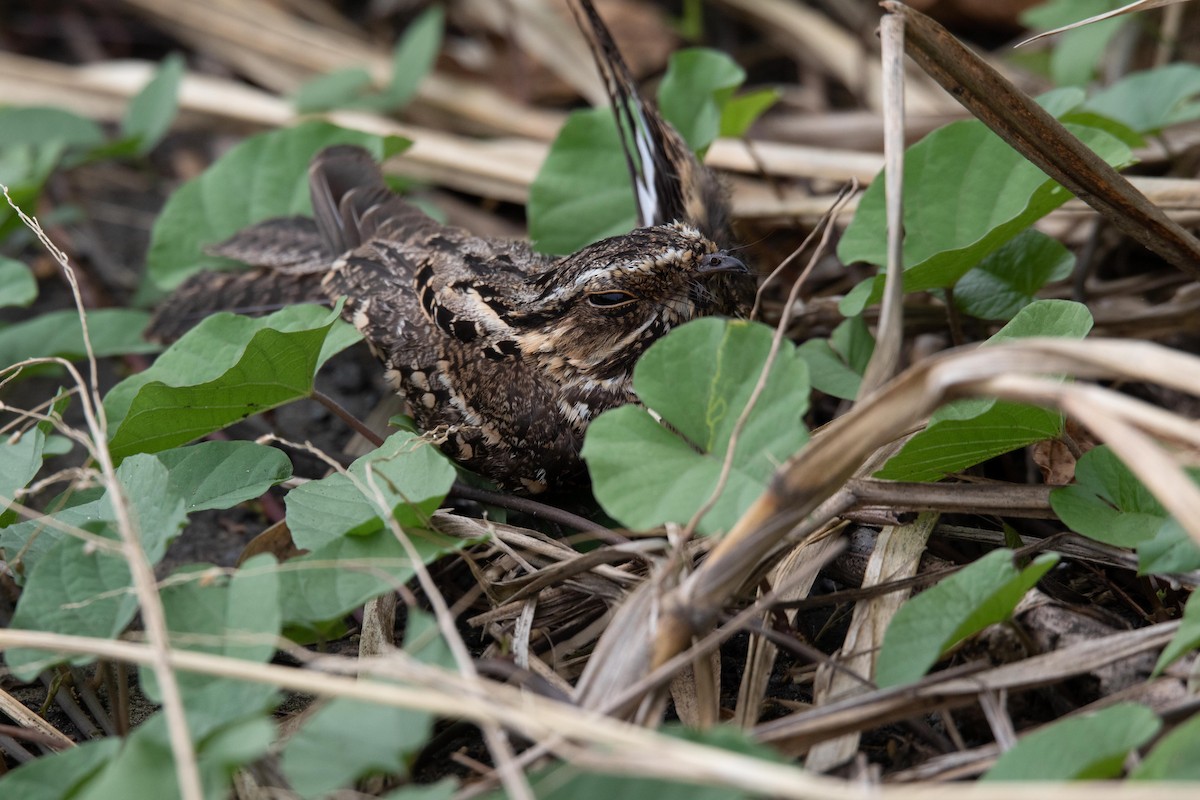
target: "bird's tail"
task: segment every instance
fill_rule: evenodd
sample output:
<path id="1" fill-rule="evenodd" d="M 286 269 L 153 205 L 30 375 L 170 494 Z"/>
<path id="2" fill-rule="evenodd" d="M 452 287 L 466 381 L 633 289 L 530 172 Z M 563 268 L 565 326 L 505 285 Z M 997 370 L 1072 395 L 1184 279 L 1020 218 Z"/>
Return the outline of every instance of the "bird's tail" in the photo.
<path id="1" fill-rule="evenodd" d="M 159 308 L 145 334 L 150 338 L 168 342 L 176 339 L 201 320 L 219 310 L 259 315 L 301 302 L 329 302 L 320 284 L 337 259 L 376 236 L 401 241 L 435 224 L 429 217 L 391 192 L 376 161 L 361 147 L 342 145 L 325 148 L 314 157 L 308 174 L 315 219 L 301 216 L 269 219 L 239 231 L 223 242 L 206 247 L 207 254 L 240 261 L 251 268 L 241 273 L 203 272 L 186 279 Z"/>
<path id="2" fill-rule="evenodd" d="M 221 311 L 233 311 L 244 314 L 262 315 L 299 303 L 330 303 L 320 285 L 324 272 L 289 273 L 261 267 L 243 272 L 201 272 L 187 279 L 159 306 L 145 332 L 146 339 L 165 342 L 174 341 L 208 316 Z"/>

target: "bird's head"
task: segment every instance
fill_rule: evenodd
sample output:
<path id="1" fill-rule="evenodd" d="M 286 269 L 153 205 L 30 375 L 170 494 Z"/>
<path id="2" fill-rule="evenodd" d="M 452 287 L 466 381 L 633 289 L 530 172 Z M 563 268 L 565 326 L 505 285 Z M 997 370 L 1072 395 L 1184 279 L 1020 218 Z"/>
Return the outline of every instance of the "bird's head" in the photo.
<path id="1" fill-rule="evenodd" d="M 607 384 L 627 384 L 637 358 L 655 341 L 677 325 L 705 315 L 745 315 L 753 295 L 754 280 L 744 263 L 722 250 L 693 227 L 680 223 L 636 229 L 627 234 L 602 240 L 556 262 L 554 266 L 529 280 L 530 299 L 509 320 L 522 355 L 537 361 L 563 380 L 580 379 Z"/>

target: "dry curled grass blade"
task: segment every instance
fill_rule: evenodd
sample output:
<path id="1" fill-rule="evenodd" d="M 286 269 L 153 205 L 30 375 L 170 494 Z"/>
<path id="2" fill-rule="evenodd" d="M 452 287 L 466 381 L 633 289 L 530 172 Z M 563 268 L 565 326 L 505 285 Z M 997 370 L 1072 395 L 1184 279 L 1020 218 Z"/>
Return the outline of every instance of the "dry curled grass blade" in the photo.
<path id="1" fill-rule="evenodd" d="M 849 507 L 832 501 L 873 452 L 912 428 L 945 402 L 963 397 L 998 396 L 1019 402 L 1049 405 L 1067 411 L 1100 440 L 1109 442 L 1135 473 L 1193 537 L 1200 542 L 1200 490 L 1185 476 L 1180 465 L 1152 437 L 1192 450 L 1200 449 L 1200 424 L 1165 411 L 1146 415 L 1144 406 L 1103 388 L 1062 383 L 1058 375 L 1150 382 L 1200 396 L 1200 358 L 1149 343 L 1121 340 L 1028 339 L 976 349 L 947 351 L 913 367 L 812 437 L 810 443 L 778 471 L 771 485 L 697 569 L 660 597 L 646 597 L 649 588 L 640 589 L 639 602 L 622 607 L 597 648 L 598 654 L 620 646 L 625 653 L 653 648 L 652 658 L 598 659 L 590 679 L 601 686 L 632 686 L 648 672 L 684 651 L 695 637 L 710 629 L 720 610 L 762 566 L 763 560 L 799 522 L 813 530 Z"/>
<path id="2" fill-rule="evenodd" d="M 759 604 L 793 603 L 808 597 L 819 573 L 810 566 L 815 563 L 826 564 L 841 545 L 835 537 L 802 542 L 791 549 L 778 562 L 769 574 L 770 586 L 775 587 L 772 597 L 761 591 L 758 600 Z M 776 644 L 761 636 L 752 636 L 747 646 L 746 664 L 741 678 L 738 697 L 732 723 L 747 729 L 756 724 L 761 709 L 767 698 L 768 683 L 772 674 L 779 649 Z M 759 614 L 763 626 L 769 625 L 776 609 L 768 608 Z M 789 623 L 794 623 L 797 612 L 793 607 L 783 611 Z"/>
<path id="3" fill-rule="evenodd" d="M 876 660 L 888 626 L 907 596 L 907 592 L 892 592 L 855 603 L 846 637 L 833 663 L 822 664 L 818 671 L 815 704 L 820 706 L 868 691 Z M 882 530 L 867 565 L 862 587 L 915 577 L 927 542 L 937 521 L 937 514 L 925 513 L 909 525 L 887 527 Z M 860 746 L 857 733 L 825 740 L 812 750 L 805 762 L 807 768 L 820 772 L 828 771 L 852 759 Z"/>

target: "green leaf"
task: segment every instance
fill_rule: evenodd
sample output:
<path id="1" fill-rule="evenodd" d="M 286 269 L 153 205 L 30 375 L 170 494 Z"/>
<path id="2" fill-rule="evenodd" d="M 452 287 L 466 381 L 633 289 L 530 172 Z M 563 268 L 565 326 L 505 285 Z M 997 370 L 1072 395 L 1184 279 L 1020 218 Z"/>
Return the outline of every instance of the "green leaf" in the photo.
<path id="1" fill-rule="evenodd" d="M 1062 416 L 1057 411 L 990 399 L 970 399 L 945 406 L 932 415 L 926 429 L 913 436 L 875 475 L 881 478 L 912 481 L 934 480 L 1035 442 L 1058 437 L 1062 431 Z M 1085 306 L 1070 301 L 1056 300 L 1038 300 L 1024 307 L 988 343 L 1032 336 L 1056 336 L 1082 339 L 1092 327 L 1092 317 Z"/>
<path id="2" fill-rule="evenodd" d="M 1130 780 L 1161 781 L 1200 781 L 1200 715 L 1195 715 L 1186 721 L 1180 724 L 1159 740 L 1136 768 L 1129 775 Z"/>
<path id="3" fill-rule="evenodd" d="M 1200 568 L 1200 548 L 1175 519 L 1169 517 L 1159 527 L 1153 537 L 1138 544 L 1137 549 L 1139 558 L 1138 571 L 1140 575 L 1175 573 L 1185 573 Z"/>
<path id="4" fill-rule="evenodd" d="M 904 176 L 904 291 L 911 292 L 951 286 L 986 257 L 1071 197 L 1069 193 L 977 121 L 962 121 L 938 129 L 906 151 Z M 869 186 L 837 250 L 843 263 L 865 262 L 880 265 L 887 263 L 882 175 Z M 1129 147 L 1105 131 L 1069 124 L 1067 128 L 1109 163 L 1122 166 L 1132 158 Z M 853 289 L 841 303 L 842 314 L 853 317 L 882 296 L 883 272 Z"/>
<path id="5" fill-rule="evenodd" d="M 1093 325 L 1092 315 L 1086 306 L 1075 301 L 1045 299 L 1036 301 L 1024 307 L 985 343 L 992 344 L 1024 338 L 1048 336 L 1082 339 L 1090 332 Z"/>
<path id="6" fill-rule="evenodd" d="M 1033 443 L 1057 437 L 1062 431 L 1062 416 L 1056 412 L 1003 401 L 994 401 L 986 412 L 961 420 L 943 418 L 912 438 L 875 476 L 883 479 L 913 481 L 935 481 L 995 457 Z"/>
<path id="7" fill-rule="evenodd" d="M 1082 126 L 1094 128 L 1108 132 L 1131 148 L 1135 149 L 1146 146 L 1146 138 L 1124 123 L 1105 115 L 1082 109 L 1075 109 L 1063 115 L 1059 120 L 1065 124 L 1070 123 Z"/>
<path id="8" fill-rule="evenodd" d="M 290 476 L 291 467 L 285 456 L 277 450 L 249 442 L 208 442 L 155 454 L 154 458 L 168 469 L 167 494 L 161 501 L 175 498 L 183 501 L 185 513 L 208 509 L 227 508 L 245 500 L 260 496 L 266 489 Z M 40 518 L 13 525 L 0 532 L 0 544 L 18 577 L 29 573 L 52 546 L 66 534 L 48 525 L 48 519 Z M 115 519 L 110 500 L 101 490 L 64 494 L 49 504 L 50 518 L 65 526 L 96 530 L 113 525 Z"/>
<path id="9" fill-rule="evenodd" d="M 196 749 L 200 778 L 206 800 L 227 799 L 234 771 L 263 757 L 276 734 L 275 726 L 265 716 L 275 701 L 275 688 L 257 684 L 223 684 L 207 698 L 201 693 L 190 693 L 186 698 L 186 718 Z M 72 794 L 46 795 L 77 800 L 126 800 L 130 798 L 176 798 L 179 794 L 179 781 L 163 715 L 159 712 L 142 723 L 123 741 L 114 738 L 92 742 L 52 758 L 40 758 L 36 763 L 65 761 L 65 766 L 72 761 L 71 753 L 94 746 L 108 755 L 100 770 L 82 777 L 87 781 Z M 38 796 L 19 794 L 13 796 Z"/>
<path id="10" fill-rule="evenodd" d="M 65 436 L 57 435 L 47 437 L 45 448 L 42 454 L 47 457 L 67 455 L 75 446 L 75 442 Z"/>
<path id="11" fill-rule="evenodd" d="M 1119 776 L 1128 753 L 1149 741 L 1161 727 L 1161 722 L 1155 713 L 1145 706 L 1132 703 L 1119 703 L 1102 710 L 1061 720 L 1020 738 L 1014 747 L 1001 755 L 994 765 L 980 780 L 987 781 L 1030 781 L 1099 780 Z"/>
<path id="12" fill-rule="evenodd" d="M 875 350 L 875 341 L 863 317 L 852 317 L 845 320 L 834 329 L 830 337 L 830 346 L 850 368 L 859 374 L 864 373 Z"/>
<path id="13" fill-rule="evenodd" d="M 1162 652 L 1155 665 L 1152 675 L 1156 677 L 1179 658 L 1200 645 L 1200 594 L 1193 593 L 1189 598 L 1184 608 L 1184 612 L 1179 629 Z"/>
<path id="14" fill-rule="evenodd" d="M 1038 104 L 1049 113 L 1062 121 L 1067 117 L 1073 114 L 1080 113 L 1080 109 L 1086 98 L 1086 92 L 1080 87 L 1057 87 L 1034 98 Z M 1108 118 L 1103 118 L 1106 122 L 1113 123 Z"/>
<path id="15" fill-rule="evenodd" d="M 608 800 L 615 797 L 624 800 L 750 800 L 753 795 L 720 785 L 705 785 L 699 776 L 696 783 L 662 780 L 635 776 L 586 772 L 575 766 L 566 765 L 543 770 L 530 778 L 535 794 L 539 800 Z M 487 800 L 507 800 L 508 796 L 500 791 L 486 796 Z"/>
<path id="16" fill-rule="evenodd" d="M 72 309 L 42 314 L 25 322 L 17 323 L 0 328 L 0 365 L 10 365 L 27 359 L 59 356 L 73 361 L 85 358 L 84 342 L 77 312 Z M 140 334 L 149 322 L 149 313 L 134 310 L 110 308 L 87 310 L 88 330 L 96 356 L 101 357 L 134 353 L 150 353 L 162 349 L 159 345 L 145 341 Z"/>
<path id="17" fill-rule="evenodd" d="M 722 109 L 745 79 L 745 72 L 726 54 L 706 48 L 691 48 L 672 53 L 658 93 L 659 111 L 678 131 L 693 151 L 702 152 L 714 141 L 721 129 Z"/>
<path id="18" fill-rule="evenodd" d="M 807 364 L 813 388 L 837 398 L 851 400 L 857 397 L 861 384 L 862 374 L 850 368 L 833 349 L 828 339 L 809 339 L 798 346 L 797 353 Z"/>
<path id="19" fill-rule="evenodd" d="M 719 136 L 736 138 L 744 136 L 754 122 L 769 108 L 777 102 L 782 95 L 780 89 L 768 88 L 751 92 L 728 99 L 722 111 Z"/>
<path id="20" fill-rule="evenodd" d="M 1128 75 L 1115 84 L 1099 92 L 1085 104 L 1087 109 L 1119 121 L 1140 132 L 1153 133 L 1171 125 L 1200 118 L 1200 103 L 1195 102 L 1200 90 L 1200 65 L 1177 63 Z"/>
<path id="21" fill-rule="evenodd" d="M 31 573 L 41 558 L 66 535 L 57 528 L 48 525 L 48 519 L 53 519 L 61 525 L 90 530 L 99 530 L 114 523 L 113 512 L 107 497 L 101 489 L 68 492 L 56 498 L 49 506 L 54 512 L 43 518 L 12 524 L 0 531 L 0 546 L 4 551 L 10 567 L 19 583 L 24 583 L 23 578 Z"/>
<path id="22" fill-rule="evenodd" d="M 444 12 L 441 6 L 433 5 L 411 23 L 393 50 L 391 81 L 383 92 L 373 92 L 371 77 L 364 68 L 349 68 L 322 75 L 303 84 L 293 97 L 298 111 L 302 113 L 318 112 L 336 108 L 355 108 L 387 113 L 401 108 L 414 96 L 421 81 L 432 69 L 442 43 L 444 23 Z"/>
<path id="23" fill-rule="evenodd" d="M 1059 86 L 1087 84 L 1095 75 L 1097 66 L 1106 53 L 1119 30 L 1131 21 L 1129 17 L 1117 17 L 1095 22 L 1063 33 L 1051 56 L 1051 77 Z M 1102 0 L 1095 6 L 1111 11 L 1115 2 Z M 1121 0 L 1114 5 L 1120 5 L 1125 0 Z M 1084 17 L 1091 16 L 1085 12 Z"/>
<path id="24" fill-rule="evenodd" d="M 1012 319 L 1021 309 L 1034 302 L 1037 293 L 1046 283 L 1067 278 L 1075 264 L 1075 256 L 1060 242 L 1033 229 L 1029 229 L 1022 232 L 987 257 L 958 281 L 954 289 L 954 302 L 966 313 L 981 319 Z"/>
<path id="25" fill-rule="evenodd" d="M 31 430 L 3 437 L 0 441 L 0 513 L 7 509 L 17 490 L 24 488 L 40 469 L 42 464 L 42 454 L 46 436 L 40 429 L 35 427 Z"/>
<path id="26" fill-rule="evenodd" d="M 38 293 L 37 284 L 30 270 L 22 263 L 13 259 L 0 257 L 0 308 L 16 306 L 27 307 L 36 299 Z M 9 362 L 0 362 L 0 366 L 4 366 Z"/>
<path id="27" fill-rule="evenodd" d="M 634 195 L 615 123 L 607 107 L 572 112 L 553 143 L 530 188 L 528 207 L 530 238 L 538 251 L 555 254 L 569 253 L 605 237 L 626 233 L 635 227 L 637 217 Z"/>
<path id="28" fill-rule="evenodd" d="M 273 131 L 248 138 L 225 155 L 201 175 L 187 182 L 169 198 L 153 227 L 147 261 L 146 284 L 141 288 L 142 300 L 153 300 L 155 295 L 174 288 L 188 276 L 200 270 L 229 268 L 234 262 L 202 254 L 202 246 L 218 243 L 250 224 L 274 217 L 311 213 L 307 170 L 314 153 L 334 144 L 356 144 L 368 149 L 377 159 L 392 155 L 408 145 L 398 137 L 382 137 L 344 129 L 323 122 L 309 121 L 289 129 Z"/>
<path id="29" fill-rule="evenodd" d="M 160 355 L 149 368 L 120 382 L 110 390 L 103 400 L 110 427 L 115 426 L 125 417 L 134 398 L 143 386 L 153 381 L 182 385 L 206 382 L 218 378 L 244 355 L 248 342 L 258 333 L 269 328 L 281 332 L 301 332 L 327 325 L 332 314 L 325 307 L 304 304 L 290 307 L 264 317 L 253 318 L 230 314 L 217 314 L 205 319 Z M 319 357 L 322 362 L 360 339 L 349 325 L 335 325 L 328 335 Z"/>
<path id="30" fill-rule="evenodd" d="M 68 148 L 84 150 L 102 145 L 105 141 L 105 135 L 101 127 L 90 119 L 56 107 L 9 107 L 0 108 L 0 143 L 5 148 L 27 145 L 61 152 Z"/>
<path id="31" fill-rule="evenodd" d="M 2 107 L 0 111 L 0 182 L 9 187 L 12 199 L 20 208 L 32 209 L 47 178 L 65 159 L 72 164 L 105 141 L 103 130 L 91 120 L 58 108 L 32 107 Z M 7 203 L 0 203 L 0 239 L 21 223 Z"/>
<path id="32" fill-rule="evenodd" d="M 450 800 L 458 790 L 457 782 L 451 779 L 443 779 L 437 783 L 425 785 L 411 785 L 403 787 L 393 792 L 383 795 L 383 800 Z"/>
<path id="33" fill-rule="evenodd" d="M 389 111 L 405 106 L 416 93 L 420 82 L 432 69 L 441 48 L 444 31 L 444 11 L 442 5 L 433 5 L 416 18 L 407 28 L 393 50 L 392 78 L 383 98 Z"/>
<path id="34" fill-rule="evenodd" d="M 734 427 L 757 382 L 771 346 L 773 330 L 758 323 L 707 318 L 684 324 L 650 347 L 634 368 L 634 387 L 645 406 L 660 415 L 670 428 L 660 424 L 645 408 L 629 405 L 605 412 L 589 426 L 582 453 L 592 478 L 595 496 L 605 511 L 630 529 L 644 529 L 669 521 L 686 522 L 707 500 L 716 487 Z M 718 502 L 703 518 L 698 529 L 705 534 L 727 529 L 764 490 L 776 466 L 800 448 L 809 438 L 801 420 L 808 404 L 807 366 L 788 341 L 781 346 L 764 389 L 739 436 L 728 480 Z"/>
<path id="35" fill-rule="evenodd" d="M 448 459 L 428 440 L 409 432 L 401 431 L 391 435 L 380 448 L 356 460 L 348 470 L 349 476 L 337 473 L 316 481 L 311 481 L 291 491 L 286 499 L 288 524 L 294 541 L 299 548 L 314 549 L 345 535 L 359 536 L 372 533 L 384 527 L 377 505 L 363 493 L 370 490 L 369 472 L 396 520 L 403 526 L 424 526 L 450 489 L 456 473 Z"/>
<path id="36" fill-rule="evenodd" d="M 1108 446 L 1099 446 L 1085 453 L 1076 464 L 1074 484 L 1053 490 L 1050 496 L 1051 506 L 1060 519 L 1075 532 L 1104 543 L 1119 547 L 1134 547 L 1154 537 L 1167 516 L 1165 509 L 1112 451 Z"/>
<path id="37" fill-rule="evenodd" d="M 212 734 L 233 725 L 249 722 L 268 714 L 279 704 L 284 696 L 278 689 L 268 684 L 222 679 L 214 677 L 206 684 L 198 680 L 185 682 L 183 697 L 187 719 L 187 725 L 195 741 L 202 742 L 207 746 L 207 741 Z M 225 795 L 221 795 L 215 800 L 224 800 Z"/>
<path id="38" fill-rule="evenodd" d="M 302 114 L 314 113 L 331 109 L 349 107 L 371 92 L 371 77 L 365 69 L 353 67 L 320 75 L 305 82 L 296 90 L 293 99 L 297 111 Z"/>
<path id="39" fill-rule="evenodd" d="M 178 798 L 178 779 L 164 718 L 160 712 L 133 731 L 124 743 L 119 753 L 78 796 L 75 800 L 127 800 L 131 798 Z M 254 715 L 224 726 L 203 737 L 197 737 L 197 759 L 204 796 L 208 800 L 223 800 L 229 796 L 233 774 L 237 769 L 262 757 L 270 746 L 276 734 L 274 725 L 255 708 Z"/>
<path id="40" fill-rule="evenodd" d="M 138 607 L 132 589 L 130 572 L 122 554 L 97 550 L 79 538 L 67 536 L 55 543 L 33 567 L 12 619 L 12 628 L 111 638 L 122 632 L 132 619 Z M 179 532 L 186 521 L 183 500 L 169 494 L 167 469 L 150 455 L 130 458 L 117 469 L 117 478 L 129 503 L 130 515 L 139 533 L 142 547 L 152 564 L 161 559 L 167 545 Z M 6 660 L 14 673 L 29 679 L 57 659 L 42 651 L 13 648 L 6 651 Z M 113 530 L 104 526 L 89 526 L 100 536 L 116 541 L 118 537 Z"/>
<path id="41" fill-rule="evenodd" d="M 181 55 L 173 52 L 162 61 L 152 78 L 132 100 L 121 122 L 122 135 L 136 140 L 136 152 L 141 156 L 153 149 L 168 131 L 178 109 L 178 93 L 185 69 L 185 63 Z"/>
<path id="42" fill-rule="evenodd" d="M 215 734 L 205 738 L 198 754 L 202 781 L 206 797 L 212 800 L 223 800 L 231 795 L 232 779 L 238 769 L 251 764 L 267 755 L 278 733 L 276 726 L 272 720 L 260 717 L 253 717 L 221 729 Z M 147 797 L 156 795 L 138 794 L 126 794 L 122 797 Z M 265 687 L 253 687 L 260 690 Z"/>
<path id="43" fill-rule="evenodd" d="M 286 455 L 278 449 L 246 441 L 210 441 L 157 453 L 156 457 L 169 471 L 169 490 L 172 495 L 184 498 L 187 513 L 210 509 L 223 509 L 260 496 L 269 488 L 291 478 L 292 466 Z"/>
<path id="44" fill-rule="evenodd" d="M 950 647 L 991 625 L 1006 620 L 1023 596 L 1058 560 L 1058 554 L 1041 554 L 1025 569 L 1018 571 L 1013 565 L 1013 551 L 1001 548 L 990 553 L 904 603 L 887 629 L 876 666 L 876 683 L 882 688 L 913 682 L 923 676 Z"/>
<path id="45" fill-rule="evenodd" d="M 1121 27 L 1132 21 L 1132 17 L 1125 16 L 1097 22 L 1059 34 L 1056 38 L 1051 57 L 1051 74 L 1055 83 L 1061 86 L 1083 84 L 1090 80 L 1098 62 L 1105 52 L 1112 38 Z M 1043 31 L 1058 28 L 1114 9 L 1125 4 L 1125 0 L 1052 0 L 1023 12 L 1021 22 L 1034 30 Z"/>
<path id="46" fill-rule="evenodd" d="M 293 790 L 303 798 L 315 798 L 350 784 L 358 778 L 371 773 L 380 772 L 403 776 L 407 773 L 408 760 L 423 746 L 430 734 L 433 716 L 425 712 L 348 699 L 335 699 L 316 711 L 286 745 L 282 753 L 281 767 Z"/>
<path id="47" fill-rule="evenodd" d="M 862 377 L 874 348 L 875 342 L 861 316 L 846 319 L 836 327 L 829 339 L 810 339 L 798 346 L 797 353 L 808 365 L 811 382 L 814 388 L 835 397 L 852 400 L 858 396 Z"/>
<path id="48" fill-rule="evenodd" d="M 260 663 L 268 661 L 276 651 L 277 638 L 282 626 L 279 572 L 271 555 L 262 554 L 248 560 L 231 577 L 215 574 L 219 571 L 198 566 L 192 570 L 175 573 L 160 592 L 173 648 L 225 656 Z M 224 682 L 236 688 L 236 682 L 196 673 L 179 672 L 176 677 L 186 698 L 190 691 L 209 690 L 215 682 Z M 160 688 L 154 670 L 144 665 L 140 670 L 141 686 L 151 700 L 161 702 Z"/>
<path id="49" fill-rule="evenodd" d="M 119 739 L 111 737 L 82 743 L 76 747 L 51 755 L 46 755 L 27 762 L 0 778 L 0 796 L 16 798 L 23 800 L 62 800 L 62 798 L 75 797 L 78 788 L 93 777 L 117 755 L 121 743 Z"/>
<path id="50" fill-rule="evenodd" d="M 436 666 L 452 671 L 458 667 L 455 656 L 442 635 L 435 617 L 414 607 L 407 608 L 405 620 L 404 652 L 425 664 Z"/>
<path id="51" fill-rule="evenodd" d="M 290 624 L 305 624 L 333 620 L 351 611 L 366 601 L 387 591 L 394 591 L 413 578 L 415 570 L 403 547 L 390 530 L 378 530 L 373 533 L 335 539 L 305 555 L 287 562 L 282 568 L 280 593 L 285 621 Z M 423 563 L 428 564 L 441 556 L 455 551 L 469 543 L 429 531 L 410 529 L 406 530 Z"/>
<path id="52" fill-rule="evenodd" d="M 104 399 L 113 433 L 109 447 L 116 460 L 137 452 L 154 452 L 178 446 L 245 418 L 310 395 L 316 371 L 325 359 L 358 338 L 358 334 L 338 319 L 339 308 L 331 312 L 316 306 L 296 306 L 257 320 L 224 313 L 208 318 L 178 341 L 148 369 L 121 382 Z M 336 323 L 339 327 L 335 336 L 330 333 Z"/>

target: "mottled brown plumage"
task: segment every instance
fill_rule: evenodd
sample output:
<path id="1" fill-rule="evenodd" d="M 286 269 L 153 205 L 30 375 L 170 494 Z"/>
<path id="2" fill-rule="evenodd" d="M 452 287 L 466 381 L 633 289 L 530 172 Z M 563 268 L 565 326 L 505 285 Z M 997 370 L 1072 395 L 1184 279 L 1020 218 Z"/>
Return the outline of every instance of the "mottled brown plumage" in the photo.
<path id="1" fill-rule="evenodd" d="M 636 400 L 630 383 L 634 364 L 645 349 L 674 326 L 703 315 L 743 313 L 754 283 L 745 267 L 706 236 L 722 234 L 728 216 L 714 177 L 698 164 L 679 137 L 636 93 L 613 42 L 588 2 L 581 3 L 616 107 L 631 126 L 642 156 L 631 155 L 631 170 L 642 176 L 638 207 L 646 226 L 559 258 L 538 254 L 524 242 L 483 238 L 436 222 L 388 190 L 377 165 L 364 150 L 344 145 L 317 154 L 309 171 L 315 220 L 293 217 L 255 225 L 210 250 L 256 267 L 238 275 L 200 275 L 185 284 L 160 312 L 153 326 L 159 335 L 170 336 L 173 322 L 201 308 L 271 306 L 289 301 L 346 299 L 345 312 L 383 363 L 389 383 L 408 400 L 418 425 L 453 459 L 508 489 L 530 494 L 579 482 L 584 474 L 578 454 L 586 426 L 600 411 Z"/>

